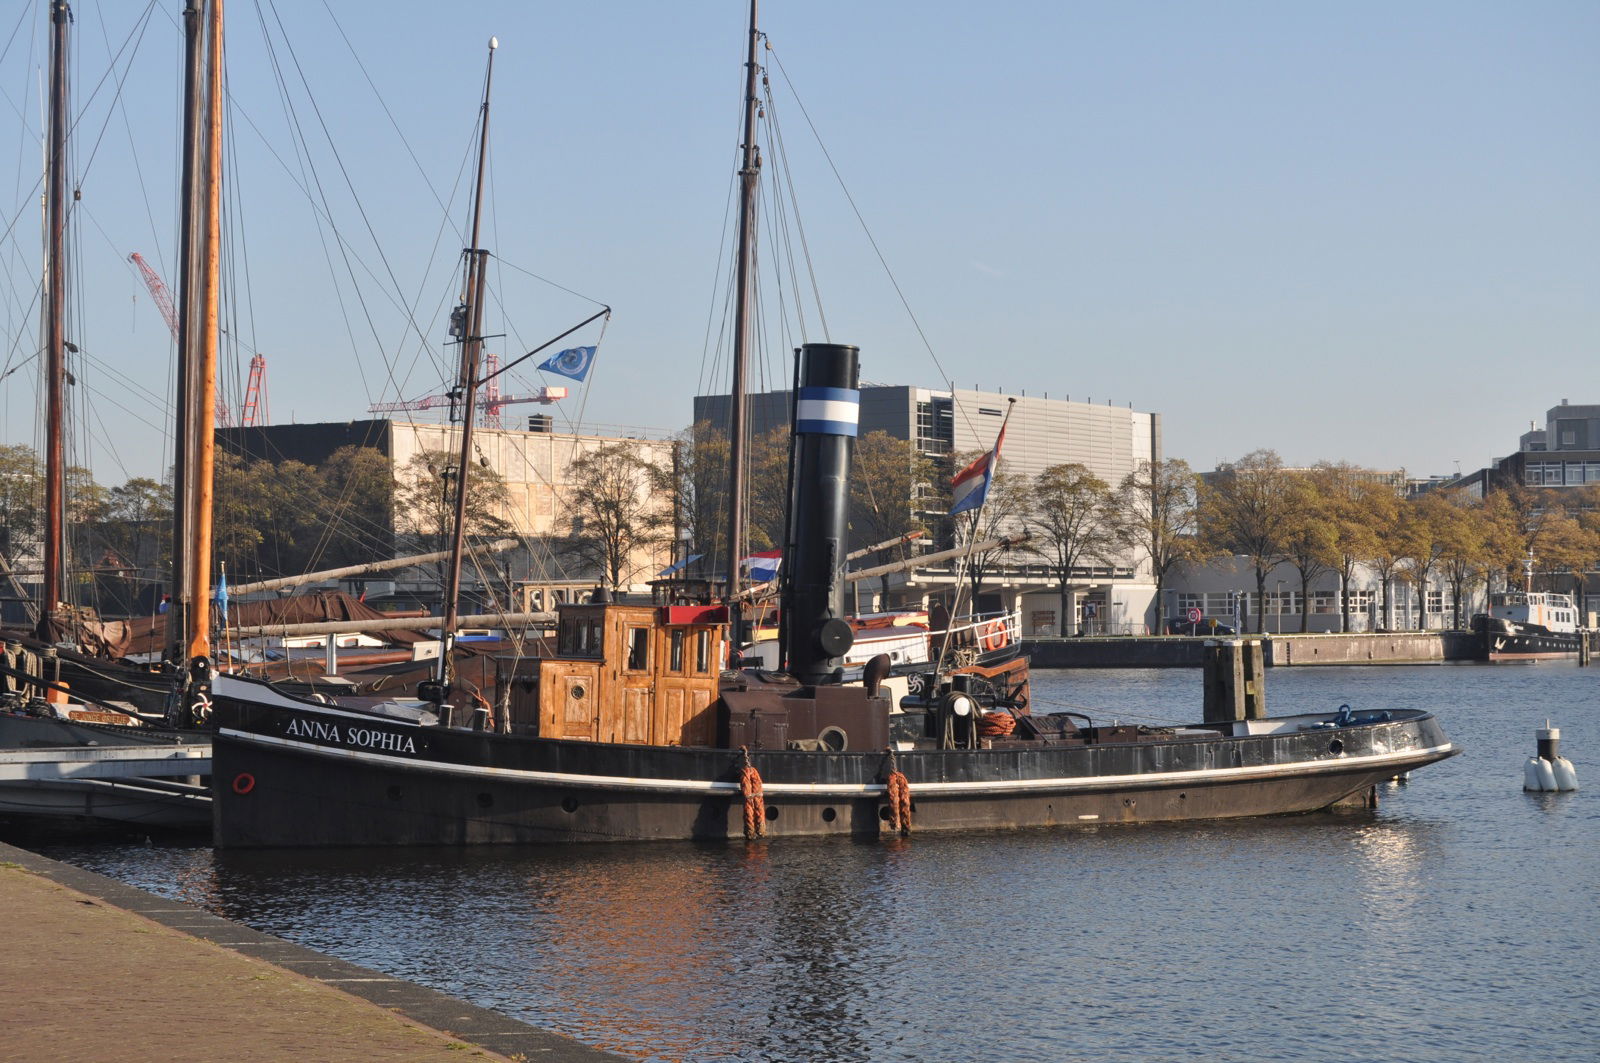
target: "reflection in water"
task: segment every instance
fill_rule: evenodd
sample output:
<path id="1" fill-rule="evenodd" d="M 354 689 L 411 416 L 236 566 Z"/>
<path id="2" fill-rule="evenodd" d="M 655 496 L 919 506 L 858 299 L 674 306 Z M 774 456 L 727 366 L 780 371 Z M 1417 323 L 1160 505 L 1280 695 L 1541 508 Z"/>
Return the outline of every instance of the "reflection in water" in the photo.
<path id="1" fill-rule="evenodd" d="M 1443 704 L 1447 728 L 1470 752 L 1386 789 L 1379 812 L 1175 826 L 723 845 L 641 845 L 475 851 L 211 853 L 208 849 L 88 848 L 52 853 L 288 938 L 641 1059 L 709 1061 L 919 1060 L 1368 1060 L 1587 1059 L 1599 1021 L 1600 975 L 1589 959 L 1600 940 L 1589 892 L 1600 851 L 1600 817 L 1591 793 L 1524 796 L 1519 772 L 1533 726 L 1518 705 L 1592 703 L 1600 671 L 1428 669 L 1287 669 L 1271 673 L 1275 712 L 1322 704 Z M 1192 701 L 1193 673 L 1044 675 L 1035 690 L 1077 704 L 1110 704 L 1121 688 L 1127 716 Z M 1600 721 L 1563 720 L 1569 749 L 1600 748 Z"/>

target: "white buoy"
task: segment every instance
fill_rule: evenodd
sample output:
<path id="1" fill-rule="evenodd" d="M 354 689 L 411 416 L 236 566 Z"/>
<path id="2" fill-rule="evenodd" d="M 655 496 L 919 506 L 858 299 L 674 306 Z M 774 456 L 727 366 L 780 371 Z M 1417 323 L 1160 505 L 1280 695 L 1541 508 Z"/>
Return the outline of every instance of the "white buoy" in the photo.
<path id="1" fill-rule="evenodd" d="M 1559 755 L 1560 728 L 1551 727 L 1547 719 L 1546 726 L 1536 732 L 1537 754 L 1526 762 L 1524 770 L 1524 787 L 1526 791 L 1547 792 L 1576 790 L 1578 786 L 1575 768 L 1569 760 Z"/>

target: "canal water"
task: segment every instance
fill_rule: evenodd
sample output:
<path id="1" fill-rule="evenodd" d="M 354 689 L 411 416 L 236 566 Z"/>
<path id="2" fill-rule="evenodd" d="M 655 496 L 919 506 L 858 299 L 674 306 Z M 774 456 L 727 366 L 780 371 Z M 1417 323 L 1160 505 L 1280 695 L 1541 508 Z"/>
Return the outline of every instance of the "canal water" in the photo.
<path id="1" fill-rule="evenodd" d="M 1385 787 L 1377 812 L 1174 826 L 722 845 L 675 844 L 470 851 L 213 854 L 209 849 L 122 845 L 48 849 L 47 853 L 304 944 L 639 1059 L 713 1061 L 1265 1060 L 1340 1061 L 1595 1060 L 1600 1054 L 1600 917 L 1600 669 L 1546 665 L 1274 669 L 1267 698 L 1273 714 L 1336 708 L 1433 707 L 1465 754 Z M 1177 722 L 1198 716 L 1198 670 L 1036 672 L 1036 706 L 1090 711 L 1100 722 Z M 1563 749 L 1591 788 L 1568 794 L 1524 794 L 1521 769 L 1547 717 L 1563 730 Z"/>

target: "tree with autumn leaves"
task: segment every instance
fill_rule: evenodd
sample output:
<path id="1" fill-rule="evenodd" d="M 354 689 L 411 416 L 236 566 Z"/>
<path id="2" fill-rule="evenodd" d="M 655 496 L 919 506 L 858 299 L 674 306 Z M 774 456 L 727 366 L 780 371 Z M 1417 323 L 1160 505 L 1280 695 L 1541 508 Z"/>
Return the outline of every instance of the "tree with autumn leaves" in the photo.
<path id="1" fill-rule="evenodd" d="M 1521 558 L 1534 556 L 1542 586 L 1583 594 L 1585 574 L 1600 564 L 1600 486 L 1573 490 L 1514 486 L 1491 492 L 1486 499 L 1437 490 L 1407 499 L 1371 472 L 1344 464 L 1322 463 L 1308 470 L 1287 469 L 1273 451 L 1255 451 L 1210 477 L 1202 492 L 1202 540 L 1214 551 L 1246 556 L 1254 571 L 1259 592 L 1256 629 L 1263 630 L 1266 573 L 1279 564 L 1290 563 L 1301 573 L 1303 594 L 1316 574 L 1332 570 L 1341 578 L 1341 630 L 1350 630 L 1348 604 L 1356 571 L 1364 565 L 1376 575 L 1381 593 L 1382 626 L 1393 627 L 1393 589 L 1408 584 L 1423 604 L 1419 622 L 1428 627 L 1428 589 L 1440 582 L 1447 585 L 1451 626 L 1465 626 L 1465 604 L 1473 591 L 1520 585 Z M 1302 606 L 1302 631 L 1308 625 Z"/>

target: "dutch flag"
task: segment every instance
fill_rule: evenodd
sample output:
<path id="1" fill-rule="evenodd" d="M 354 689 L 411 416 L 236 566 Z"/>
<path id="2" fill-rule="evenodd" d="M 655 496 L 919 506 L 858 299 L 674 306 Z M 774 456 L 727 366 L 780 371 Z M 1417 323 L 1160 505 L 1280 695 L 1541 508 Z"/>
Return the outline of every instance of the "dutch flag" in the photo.
<path id="1" fill-rule="evenodd" d="M 781 564 L 782 550 L 771 550 L 746 557 L 742 562 L 748 578 L 753 581 L 769 581 L 776 578 Z"/>
<path id="2" fill-rule="evenodd" d="M 949 512 L 950 516 L 978 508 L 984 503 L 994 473 L 1004 436 L 1005 428 L 1003 424 L 993 449 L 976 459 L 951 480 L 953 503 Z"/>

